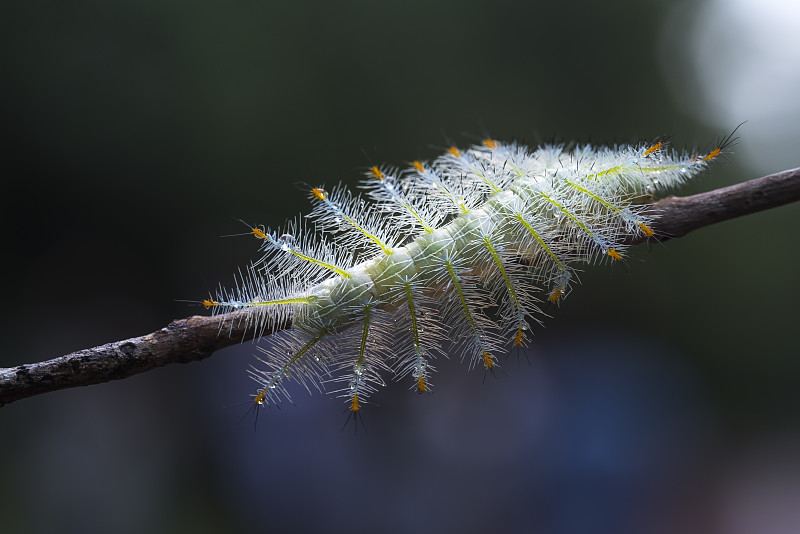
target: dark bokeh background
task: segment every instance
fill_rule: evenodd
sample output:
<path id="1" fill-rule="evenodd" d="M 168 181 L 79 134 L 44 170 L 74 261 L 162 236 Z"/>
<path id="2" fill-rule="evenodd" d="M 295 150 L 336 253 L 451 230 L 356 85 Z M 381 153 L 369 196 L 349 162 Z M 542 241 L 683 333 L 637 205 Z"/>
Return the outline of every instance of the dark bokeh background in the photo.
<path id="1" fill-rule="evenodd" d="M 781 24 L 795 19 L 788 2 L 739 0 L 702 2 L 487 2 L 438 0 L 423 2 L 51 2 L 34 0 L 2 8 L 2 215 L 4 276 L 1 366 L 13 366 L 152 331 L 173 319 L 201 311 L 178 299 L 201 299 L 256 254 L 252 240 L 217 237 L 242 231 L 233 217 L 273 226 L 308 208 L 296 181 L 355 184 L 366 165 L 433 158 L 450 138 L 463 145 L 487 134 L 499 139 L 621 142 L 674 134 L 673 145 L 706 147 L 746 119 L 740 143 L 726 164 L 681 190 L 695 193 L 798 165 L 798 45 Z M 504 363 L 507 375 L 487 380 L 453 361 L 440 362 L 433 395 L 418 397 L 396 383 L 375 397 L 380 406 L 364 410 L 368 433 L 339 432 L 345 418 L 340 400 L 296 392 L 297 406 L 263 412 L 255 434 L 250 421 L 239 424 L 252 385 L 244 373 L 256 348 L 251 344 L 228 349 L 203 362 L 161 369 L 127 380 L 23 400 L 0 409 L 0 529 L 4 532 L 203 532 L 274 531 L 376 532 L 697 533 L 791 532 L 800 522 L 800 405 L 797 331 L 800 294 L 797 224 L 800 206 L 790 206 L 702 230 L 674 242 L 636 249 L 626 269 L 590 269 L 523 358 Z"/>

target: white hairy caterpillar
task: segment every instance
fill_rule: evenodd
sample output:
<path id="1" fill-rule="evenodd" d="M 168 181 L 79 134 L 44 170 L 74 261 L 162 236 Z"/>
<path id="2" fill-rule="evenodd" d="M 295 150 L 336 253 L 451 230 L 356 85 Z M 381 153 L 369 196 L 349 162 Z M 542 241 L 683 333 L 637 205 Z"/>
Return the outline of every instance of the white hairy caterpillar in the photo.
<path id="1" fill-rule="evenodd" d="M 552 144 L 533 150 L 517 143 L 503 143 L 490 139 L 463 151 L 453 147 L 430 164 L 416 160 L 406 169 L 371 167 L 362 185 L 367 196 L 354 195 L 342 187 L 309 189 L 314 208 L 308 216 L 313 226 L 298 219 L 275 231 L 253 226 L 250 233 L 262 242 L 263 256 L 241 275 L 236 287 L 202 303 L 216 313 L 240 311 L 248 325 L 260 333 L 291 321 L 291 328 L 274 334 L 250 373 L 259 385 L 252 398 L 255 406 L 274 405 L 289 399 L 288 380 L 321 390 L 326 383 L 336 384 L 331 391 L 344 398 L 351 413 L 357 413 L 387 375 L 411 381 L 411 388 L 420 393 L 430 391 L 434 359 L 445 355 L 445 345 L 469 364 L 493 372 L 500 356 L 511 348 L 526 345 L 531 322 L 539 322 L 541 302 L 558 303 L 570 292 L 577 264 L 622 260 L 629 237 L 653 238 L 652 221 L 638 202 L 679 184 L 705 169 L 729 145 L 730 137 L 708 153 L 691 157 L 667 151 L 661 141 L 634 146 L 594 147 L 587 145 L 568 150 Z"/>

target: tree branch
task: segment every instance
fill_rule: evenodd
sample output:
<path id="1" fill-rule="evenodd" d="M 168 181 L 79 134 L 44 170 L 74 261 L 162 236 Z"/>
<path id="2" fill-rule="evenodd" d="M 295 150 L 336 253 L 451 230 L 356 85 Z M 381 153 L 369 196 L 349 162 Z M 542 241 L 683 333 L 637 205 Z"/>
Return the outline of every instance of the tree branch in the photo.
<path id="1" fill-rule="evenodd" d="M 171 363 L 187 363 L 204 359 L 219 349 L 253 338 L 255 333 L 241 312 L 217 316 L 195 316 L 171 322 L 168 326 L 150 334 L 79 351 L 50 360 L 8 368 L 0 368 L 0 406 L 17 400 L 51 391 L 121 379 Z M 740 216 L 780 206 L 800 200 L 800 167 L 735 185 L 688 197 L 668 197 L 649 205 L 648 212 L 658 218 L 653 225 L 659 240 L 680 237 L 693 230 Z M 630 240 L 630 244 L 644 242 L 644 238 Z M 279 326 L 275 331 L 290 327 L 289 323 Z M 258 334 L 269 335 L 274 331 L 265 331 Z"/>
<path id="2" fill-rule="evenodd" d="M 745 215 L 795 202 L 800 200 L 800 168 L 795 168 L 727 187 L 687 197 L 670 196 L 651 204 L 647 214 L 658 217 L 652 226 L 662 241 L 667 239 L 681 237 L 693 230 Z M 643 242 L 645 238 L 641 237 L 630 241 L 630 245 Z"/>

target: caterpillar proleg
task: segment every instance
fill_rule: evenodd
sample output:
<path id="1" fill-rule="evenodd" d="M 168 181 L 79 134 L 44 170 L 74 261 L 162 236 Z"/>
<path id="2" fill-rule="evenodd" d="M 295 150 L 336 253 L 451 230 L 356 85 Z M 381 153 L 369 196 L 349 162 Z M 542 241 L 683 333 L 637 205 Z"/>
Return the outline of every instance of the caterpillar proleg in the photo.
<path id="1" fill-rule="evenodd" d="M 344 398 L 350 412 L 359 412 L 389 376 L 406 382 L 417 393 L 431 391 L 435 360 L 451 353 L 472 367 L 493 371 L 508 350 L 528 344 L 532 326 L 546 317 L 541 307 L 560 303 L 572 289 L 578 264 L 622 261 L 629 237 L 653 238 L 652 219 L 639 203 L 696 175 L 723 153 L 731 138 L 705 154 L 686 156 L 667 150 L 663 142 L 610 147 L 544 145 L 534 150 L 522 145 L 488 139 L 465 150 L 452 147 L 432 162 L 415 161 L 402 169 L 375 166 L 367 170 L 362 185 L 366 195 L 354 195 L 341 186 L 309 188 L 308 193 L 314 205 L 310 214 L 273 231 L 254 226 L 249 232 L 260 242 L 262 257 L 240 274 L 237 286 L 203 302 L 216 313 L 237 310 L 258 334 L 291 320 L 291 328 L 274 334 L 250 373 L 258 384 L 252 399 L 257 406 L 278 404 L 290 398 L 289 380 L 323 391 L 329 383 L 332 392 Z"/>

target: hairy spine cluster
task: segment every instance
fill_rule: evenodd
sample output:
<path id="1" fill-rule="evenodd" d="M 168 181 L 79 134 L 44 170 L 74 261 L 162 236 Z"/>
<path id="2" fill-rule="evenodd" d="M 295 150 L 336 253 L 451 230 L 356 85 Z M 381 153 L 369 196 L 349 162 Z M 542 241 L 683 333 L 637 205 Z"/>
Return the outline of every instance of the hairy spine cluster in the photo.
<path id="1" fill-rule="evenodd" d="M 262 242 L 263 257 L 244 271 L 234 290 L 221 290 L 216 297 L 203 302 L 217 313 L 238 310 L 258 332 L 291 321 L 291 328 L 275 334 L 250 372 L 259 385 L 252 399 L 258 405 L 279 403 L 291 396 L 285 384 L 291 379 L 310 390 L 312 386 L 322 391 L 326 383 L 339 384 L 333 391 L 345 399 L 351 412 L 358 412 L 388 375 L 409 380 L 418 393 L 431 391 L 432 360 L 449 352 L 468 360 L 469 366 L 491 370 L 498 365 L 498 356 L 527 342 L 531 321 L 538 322 L 541 301 L 557 303 L 567 295 L 575 278 L 575 264 L 622 260 L 627 237 L 652 237 L 651 221 L 637 202 L 694 176 L 722 153 L 724 145 L 700 156 L 680 156 L 665 150 L 661 142 L 612 148 L 580 146 L 568 152 L 561 146 L 545 146 L 533 151 L 523 145 L 487 140 L 464 151 L 453 147 L 431 164 L 415 161 L 406 170 L 372 167 L 365 175 L 366 199 L 341 187 L 310 189 L 312 226 L 299 219 L 278 232 L 253 227 L 250 233 Z"/>

